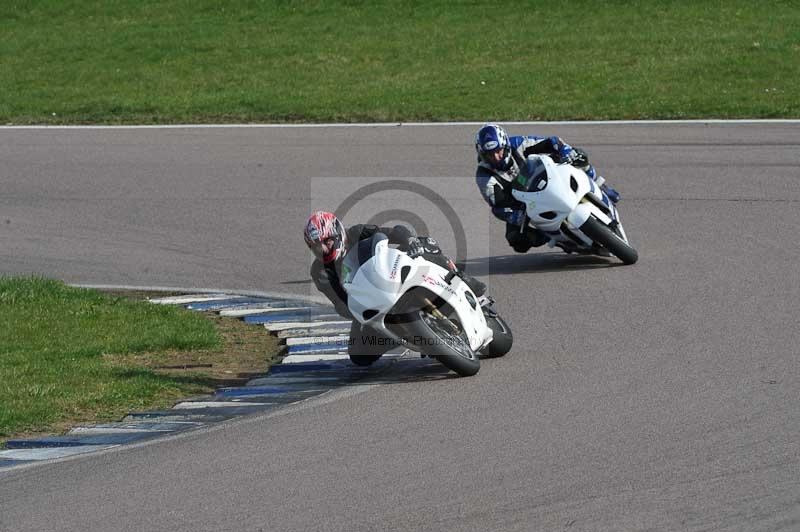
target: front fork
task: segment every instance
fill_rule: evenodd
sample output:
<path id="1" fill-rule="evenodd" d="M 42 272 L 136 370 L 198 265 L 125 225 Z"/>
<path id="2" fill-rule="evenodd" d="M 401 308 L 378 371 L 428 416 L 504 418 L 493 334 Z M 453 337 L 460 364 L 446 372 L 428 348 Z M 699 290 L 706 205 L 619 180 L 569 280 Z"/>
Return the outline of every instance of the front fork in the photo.
<path id="1" fill-rule="evenodd" d="M 430 313 L 434 317 L 439 320 L 445 323 L 452 333 L 457 334 L 461 332 L 459 328 L 446 316 L 427 298 L 423 298 L 422 302 L 423 304 L 423 309 Z"/>

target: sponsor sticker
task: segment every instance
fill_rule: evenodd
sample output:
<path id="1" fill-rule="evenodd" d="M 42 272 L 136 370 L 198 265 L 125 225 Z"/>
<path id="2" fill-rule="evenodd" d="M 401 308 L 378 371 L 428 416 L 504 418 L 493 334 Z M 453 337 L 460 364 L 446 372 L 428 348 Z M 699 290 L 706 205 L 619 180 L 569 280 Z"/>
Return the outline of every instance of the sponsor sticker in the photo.
<path id="1" fill-rule="evenodd" d="M 395 279 L 397 275 L 397 271 L 400 260 L 400 256 L 398 256 L 395 260 L 391 271 L 389 275 L 389 279 L 393 280 Z"/>
<path id="2" fill-rule="evenodd" d="M 425 282 L 432 285 L 443 289 L 456 296 L 455 290 L 450 286 L 441 280 L 435 278 L 427 274 L 423 274 L 422 277 Z"/>

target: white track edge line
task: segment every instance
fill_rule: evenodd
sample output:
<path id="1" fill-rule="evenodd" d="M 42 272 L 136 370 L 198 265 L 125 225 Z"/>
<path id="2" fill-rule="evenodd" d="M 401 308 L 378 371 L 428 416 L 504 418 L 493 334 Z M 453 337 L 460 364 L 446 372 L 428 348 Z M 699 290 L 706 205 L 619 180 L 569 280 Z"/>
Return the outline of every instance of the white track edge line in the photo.
<path id="1" fill-rule="evenodd" d="M 233 289 L 215 288 L 149 286 L 102 284 L 66 283 L 71 286 L 104 290 L 126 290 L 149 291 L 176 292 L 217 294 L 221 292 L 231 295 L 238 295 L 269 298 L 280 298 L 311 302 L 328 306 L 332 306 L 330 302 L 325 296 L 306 295 L 265 291 Z"/>
<path id="2" fill-rule="evenodd" d="M 485 121 L 463 121 L 461 122 L 400 122 L 378 123 L 332 123 L 284 124 L 278 123 L 256 124 L 171 124 L 159 125 L 155 124 L 127 125 L 0 125 L 0 130 L 91 130 L 114 129 L 124 130 L 129 129 L 209 129 L 232 128 L 262 128 L 266 129 L 295 128 L 318 128 L 423 127 L 477 126 L 486 123 Z M 679 120 L 675 119 L 653 120 L 608 120 L 586 121 L 555 120 L 551 121 L 497 121 L 505 125 L 525 126 L 532 125 L 645 125 L 678 124 L 800 124 L 800 119 L 697 119 Z"/>

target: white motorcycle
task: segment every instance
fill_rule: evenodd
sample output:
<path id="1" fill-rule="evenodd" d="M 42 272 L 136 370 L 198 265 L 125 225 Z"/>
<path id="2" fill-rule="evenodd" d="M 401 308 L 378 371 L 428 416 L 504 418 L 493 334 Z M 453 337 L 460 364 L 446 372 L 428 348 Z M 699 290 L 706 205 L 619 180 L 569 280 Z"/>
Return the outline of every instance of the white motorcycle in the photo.
<path id="1" fill-rule="evenodd" d="M 438 360 L 449 369 L 464 377 L 476 374 L 480 367 L 479 353 L 485 357 L 497 357 L 505 355 L 511 348 L 513 337 L 507 325 L 494 310 L 492 300 L 486 297 L 478 298 L 461 278 L 448 270 L 421 257 L 411 258 L 405 253 L 389 246 L 387 236 L 377 232 L 372 238 L 361 241 L 349 251 L 343 262 L 341 275 L 342 285 L 348 295 L 348 308 L 357 321 L 374 329 L 380 334 L 395 340 L 398 344 Z"/>
<path id="2" fill-rule="evenodd" d="M 513 196 L 526 205 L 526 219 L 522 226 L 529 225 L 543 232 L 550 238 L 549 245 L 562 247 L 566 252 L 589 253 L 604 255 L 612 254 L 626 264 L 634 264 L 638 259 L 638 253 L 630 244 L 619 219 L 619 213 L 604 191 L 584 171 L 569 164 L 557 164 L 548 155 L 529 155 L 525 168 L 514 183 Z"/>

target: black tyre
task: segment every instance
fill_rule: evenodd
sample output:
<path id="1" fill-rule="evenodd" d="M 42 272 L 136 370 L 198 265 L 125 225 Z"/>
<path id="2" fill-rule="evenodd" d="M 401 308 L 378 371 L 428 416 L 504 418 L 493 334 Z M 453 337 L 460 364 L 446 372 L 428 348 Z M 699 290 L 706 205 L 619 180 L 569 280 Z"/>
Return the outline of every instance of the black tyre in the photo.
<path id="1" fill-rule="evenodd" d="M 453 324 L 450 320 L 437 318 L 425 310 L 418 310 L 418 319 L 404 326 L 410 334 L 409 338 L 421 343 L 415 346 L 424 354 L 436 359 L 449 369 L 461 376 L 471 376 L 477 374 L 480 368 L 480 361 L 477 354 L 470 347 L 465 333 L 453 331 Z"/>
<path id="2" fill-rule="evenodd" d="M 493 330 L 493 341 L 481 351 L 483 358 L 491 358 L 502 357 L 510 351 L 513 343 L 513 335 L 508 325 L 499 315 L 491 316 L 487 315 L 486 318 L 487 325 Z"/>
<path id="3" fill-rule="evenodd" d="M 594 217 L 589 217 L 586 221 L 579 229 L 595 242 L 617 257 L 625 264 L 633 264 L 637 262 L 638 258 L 638 254 L 636 250 L 628 244 L 608 227 Z"/>
<path id="4" fill-rule="evenodd" d="M 352 363 L 359 366 L 370 366 L 379 359 L 380 359 L 382 355 L 354 355 L 350 354 L 349 357 Z"/>

